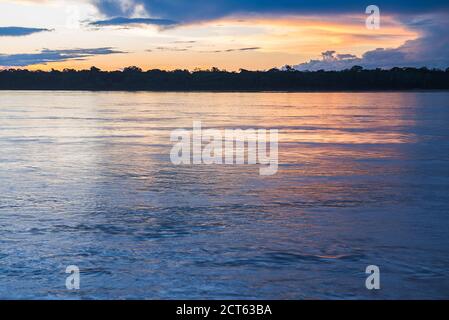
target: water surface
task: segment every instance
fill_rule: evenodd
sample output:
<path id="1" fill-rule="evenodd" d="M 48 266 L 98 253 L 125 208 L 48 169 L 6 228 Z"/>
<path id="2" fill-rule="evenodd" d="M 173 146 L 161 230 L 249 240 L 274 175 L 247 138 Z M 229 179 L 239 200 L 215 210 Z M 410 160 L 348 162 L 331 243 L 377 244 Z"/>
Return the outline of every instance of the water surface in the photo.
<path id="1" fill-rule="evenodd" d="M 163 93 L 3 92 L 0 99 L 0 298 L 53 299 L 145 298 L 150 299 L 256 299 L 449 298 L 449 93 Z M 269 177 L 259 176 L 259 166 L 173 166 L 170 161 L 170 131 L 180 128 L 191 128 L 195 119 L 212 128 L 278 128 L 281 134 L 279 174 Z M 71 293 L 65 289 L 65 267 L 76 264 L 81 270 L 81 291 Z M 381 290 L 374 292 L 365 289 L 365 267 L 376 264 L 381 270 Z"/>

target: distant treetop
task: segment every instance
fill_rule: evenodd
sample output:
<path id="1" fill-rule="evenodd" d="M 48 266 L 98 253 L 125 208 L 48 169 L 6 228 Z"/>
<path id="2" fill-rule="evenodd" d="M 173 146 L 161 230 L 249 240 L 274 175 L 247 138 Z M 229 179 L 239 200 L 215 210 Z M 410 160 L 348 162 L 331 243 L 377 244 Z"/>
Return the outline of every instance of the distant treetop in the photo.
<path id="1" fill-rule="evenodd" d="M 54 69 L 49 72 L 18 69 L 8 69 L 0 71 L 0 90 L 142 90 L 165 91 L 338 91 L 353 90 L 357 91 L 378 90 L 449 90 L 449 67 L 444 70 L 425 68 L 396 67 L 389 70 L 378 69 L 370 70 L 357 66 L 341 71 L 299 71 L 290 66 L 286 66 L 281 69 L 273 68 L 267 71 L 253 71 L 242 69 L 237 72 L 230 72 L 214 67 L 206 70 L 198 69 L 192 71 L 179 69 L 171 71 L 155 69 L 144 71 L 136 66 L 127 67 L 120 71 L 103 71 L 93 65 L 89 70 L 64 69 L 60 71 Z"/>

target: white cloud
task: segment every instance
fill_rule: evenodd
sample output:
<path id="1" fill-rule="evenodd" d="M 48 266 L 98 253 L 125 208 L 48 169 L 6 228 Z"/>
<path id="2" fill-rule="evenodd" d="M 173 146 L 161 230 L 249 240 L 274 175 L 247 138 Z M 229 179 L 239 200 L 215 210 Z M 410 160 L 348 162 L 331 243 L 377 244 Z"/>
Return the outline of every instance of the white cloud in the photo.
<path id="1" fill-rule="evenodd" d="M 338 54 L 334 51 L 323 52 L 322 58 L 313 60 L 293 66 L 297 70 L 303 71 L 307 70 L 311 71 L 322 70 L 341 70 L 350 68 L 355 65 L 358 65 L 368 69 L 381 68 L 404 67 L 426 67 L 446 69 L 449 65 L 449 35 L 447 31 L 449 28 L 449 14 L 437 14 L 439 15 L 426 16 L 412 19 L 408 22 L 403 16 L 404 23 L 411 28 L 420 31 L 421 37 L 406 42 L 397 48 L 378 48 L 364 53 L 362 57 L 357 57 L 350 54 Z"/>

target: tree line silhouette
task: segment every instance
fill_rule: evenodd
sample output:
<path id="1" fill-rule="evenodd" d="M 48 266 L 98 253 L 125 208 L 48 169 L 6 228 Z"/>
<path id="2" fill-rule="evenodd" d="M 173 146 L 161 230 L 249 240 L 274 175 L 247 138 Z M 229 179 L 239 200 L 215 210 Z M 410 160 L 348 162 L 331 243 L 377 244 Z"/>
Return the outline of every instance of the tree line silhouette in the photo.
<path id="1" fill-rule="evenodd" d="M 166 71 L 157 69 L 145 71 L 133 65 L 120 71 L 102 71 L 95 67 L 85 70 L 64 69 L 63 71 L 52 70 L 47 72 L 18 69 L 9 69 L 0 71 L 0 90 L 124 90 L 135 91 L 139 90 L 158 91 L 334 91 L 397 90 L 426 90 L 449 89 L 449 67 L 445 70 L 422 68 L 400 68 L 396 67 L 388 70 L 379 69 L 367 70 L 357 66 L 341 71 L 298 71 L 288 65 L 281 70 L 275 68 L 267 71 L 250 71 L 242 69 L 238 72 L 230 72 L 216 68 L 195 71 L 181 70 Z"/>

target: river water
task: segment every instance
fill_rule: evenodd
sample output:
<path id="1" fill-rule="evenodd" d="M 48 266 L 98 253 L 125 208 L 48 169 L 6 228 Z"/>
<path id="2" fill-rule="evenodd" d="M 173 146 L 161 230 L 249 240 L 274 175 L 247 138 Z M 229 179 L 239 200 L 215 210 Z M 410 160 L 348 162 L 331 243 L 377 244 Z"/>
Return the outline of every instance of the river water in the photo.
<path id="1" fill-rule="evenodd" d="M 449 92 L 371 93 L 176 93 L 14 92 L 2 91 L 0 97 L 0 298 L 13 299 L 270 299 L 449 298 Z M 180 128 L 191 129 L 193 121 L 201 121 L 204 127 L 221 129 L 232 128 L 279 129 L 279 170 L 275 176 L 259 176 L 259 165 L 204 165 L 174 166 L 170 160 L 170 132 Z M 381 290 L 368 291 L 365 286 L 365 268 L 373 264 L 380 268 Z M 77 265 L 81 272 L 81 290 L 68 292 L 65 285 L 68 265 Z"/>

